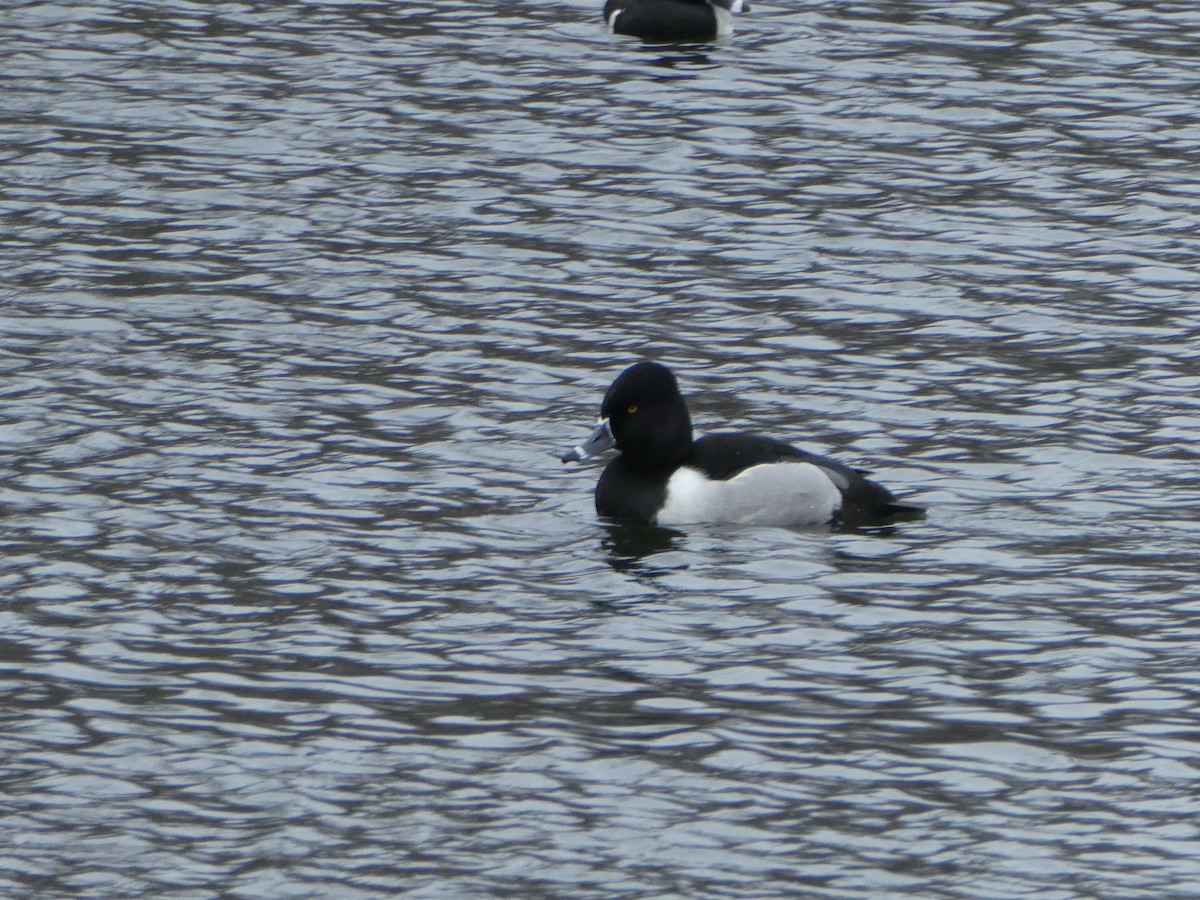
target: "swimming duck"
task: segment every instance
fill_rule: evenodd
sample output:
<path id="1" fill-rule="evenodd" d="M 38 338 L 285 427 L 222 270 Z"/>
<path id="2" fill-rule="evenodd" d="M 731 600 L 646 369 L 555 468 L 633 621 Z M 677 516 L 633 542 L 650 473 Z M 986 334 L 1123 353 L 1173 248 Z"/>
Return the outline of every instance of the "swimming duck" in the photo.
<path id="1" fill-rule="evenodd" d="M 638 37 L 649 43 L 705 42 L 729 35 L 733 30 L 733 14 L 749 10 L 749 3 L 744 0 L 607 0 L 604 7 L 604 19 L 614 33 Z"/>
<path id="2" fill-rule="evenodd" d="M 781 441 L 751 434 L 717 433 L 694 440 L 690 415 L 674 374 L 664 365 L 642 360 L 623 371 L 608 389 L 601 408 L 602 421 L 590 439 L 562 454 L 562 462 L 580 461 L 615 447 L 620 453 L 606 466 L 595 491 L 596 510 L 601 516 L 649 524 L 735 523 L 792 526 L 837 523 L 852 526 L 920 516 L 922 508 L 898 501 L 892 493 L 857 470 L 831 459 L 806 452 Z"/>

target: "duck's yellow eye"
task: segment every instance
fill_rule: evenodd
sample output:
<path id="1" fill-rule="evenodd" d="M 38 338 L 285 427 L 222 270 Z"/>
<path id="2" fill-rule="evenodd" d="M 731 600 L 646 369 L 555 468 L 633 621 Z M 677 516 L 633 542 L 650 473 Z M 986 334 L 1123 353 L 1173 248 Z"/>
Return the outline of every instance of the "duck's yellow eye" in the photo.
<path id="1" fill-rule="evenodd" d="M 638 406 L 635 404 L 631 404 L 627 409 L 627 414 L 635 414 L 638 410 Z"/>

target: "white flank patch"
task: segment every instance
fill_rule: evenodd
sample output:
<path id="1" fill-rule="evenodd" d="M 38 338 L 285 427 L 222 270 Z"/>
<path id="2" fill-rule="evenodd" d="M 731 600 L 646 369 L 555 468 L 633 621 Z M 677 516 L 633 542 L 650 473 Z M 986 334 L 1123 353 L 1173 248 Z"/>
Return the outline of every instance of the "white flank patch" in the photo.
<path id="1" fill-rule="evenodd" d="M 717 36 L 722 37 L 728 36 L 732 34 L 734 29 L 733 15 L 727 10 L 721 7 L 709 5 L 715 14 L 717 22 Z"/>
<path id="2" fill-rule="evenodd" d="M 615 30 L 616 21 L 623 12 L 623 8 L 618 8 L 610 16 L 607 23 L 610 30 Z"/>
<path id="3" fill-rule="evenodd" d="M 668 481 L 666 502 L 656 518 L 657 524 L 722 523 L 776 525 L 807 525 L 829 522 L 842 505 L 841 493 L 824 471 L 809 463 L 786 462 L 752 466 L 728 481 L 712 481 L 696 470 L 684 467 L 676 471 Z"/>

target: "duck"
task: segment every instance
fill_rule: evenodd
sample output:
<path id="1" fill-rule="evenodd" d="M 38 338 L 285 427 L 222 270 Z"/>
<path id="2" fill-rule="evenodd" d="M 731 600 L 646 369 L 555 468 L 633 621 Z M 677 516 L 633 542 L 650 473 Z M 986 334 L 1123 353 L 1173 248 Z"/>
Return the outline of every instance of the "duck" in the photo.
<path id="1" fill-rule="evenodd" d="M 749 3 L 744 0 L 606 0 L 603 15 L 609 29 L 617 34 L 637 37 L 648 43 L 705 42 L 730 35 L 733 31 L 733 14 L 749 11 Z"/>
<path id="2" fill-rule="evenodd" d="M 600 423 L 588 440 L 562 453 L 562 463 L 582 461 L 614 448 L 619 452 L 605 467 L 595 490 L 595 508 L 600 517 L 659 526 L 706 524 L 776 525 L 789 527 L 834 524 L 851 528 L 921 517 L 924 508 L 897 499 L 889 490 L 867 477 L 867 473 L 826 457 L 812 454 L 775 438 L 743 433 L 713 433 L 694 440 L 690 414 L 674 373 L 667 366 L 649 360 L 633 363 L 616 378 L 603 398 Z"/>

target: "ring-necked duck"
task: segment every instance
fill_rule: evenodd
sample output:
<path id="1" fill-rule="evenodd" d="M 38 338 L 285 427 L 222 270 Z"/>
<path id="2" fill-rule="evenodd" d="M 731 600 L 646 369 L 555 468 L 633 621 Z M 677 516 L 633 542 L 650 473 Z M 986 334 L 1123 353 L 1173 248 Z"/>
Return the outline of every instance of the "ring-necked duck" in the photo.
<path id="1" fill-rule="evenodd" d="M 605 468 L 596 489 L 596 509 L 601 516 L 660 525 L 699 523 L 733 523 L 778 525 L 810 525 L 834 522 L 851 526 L 919 516 L 922 508 L 899 502 L 887 489 L 865 477 L 863 473 L 829 458 L 814 455 L 767 437 L 728 433 L 709 435 L 693 441 L 691 419 L 673 373 L 661 364 L 640 361 L 624 371 L 610 387 L 601 406 L 602 423 L 587 442 L 562 454 L 562 462 L 579 461 L 616 446 L 620 454 Z"/>
<path id="2" fill-rule="evenodd" d="M 731 34 L 733 30 L 733 14 L 749 10 L 749 3 L 744 0 L 607 0 L 604 9 L 605 22 L 614 33 L 634 36 L 651 43 L 704 42 Z"/>

